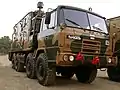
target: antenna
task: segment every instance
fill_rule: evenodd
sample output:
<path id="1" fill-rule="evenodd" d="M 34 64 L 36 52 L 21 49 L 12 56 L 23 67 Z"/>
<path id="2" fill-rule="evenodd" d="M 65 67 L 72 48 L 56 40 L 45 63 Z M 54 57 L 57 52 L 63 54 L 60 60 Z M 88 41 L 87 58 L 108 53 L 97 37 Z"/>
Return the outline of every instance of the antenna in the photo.
<path id="1" fill-rule="evenodd" d="M 87 9 L 90 11 L 92 11 L 92 8 L 90 7 Z"/>

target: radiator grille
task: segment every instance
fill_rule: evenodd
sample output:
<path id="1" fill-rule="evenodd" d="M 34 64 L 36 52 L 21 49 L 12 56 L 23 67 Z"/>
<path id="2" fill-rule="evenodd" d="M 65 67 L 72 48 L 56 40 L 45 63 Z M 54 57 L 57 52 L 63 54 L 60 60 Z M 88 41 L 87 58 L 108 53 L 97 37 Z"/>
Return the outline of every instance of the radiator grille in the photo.
<path id="1" fill-rule="evenodd" d="M 90 53 L 93 54 L 91 53 L 96 54 L 100 54 L 100 52 L 101 42 L 93 40 L 83 39 L 82 43 L 82 47 L 81 52 L 84 53 Z"/>

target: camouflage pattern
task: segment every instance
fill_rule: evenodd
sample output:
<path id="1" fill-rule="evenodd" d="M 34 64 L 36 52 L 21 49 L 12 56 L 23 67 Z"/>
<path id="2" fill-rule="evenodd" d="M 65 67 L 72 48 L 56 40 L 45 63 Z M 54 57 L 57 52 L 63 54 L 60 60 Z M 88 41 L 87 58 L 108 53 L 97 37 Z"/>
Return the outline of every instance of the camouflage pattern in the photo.
<path id="1" fill-rule="evenodd" d="M 21 29 L 22 31 L 18 32 L 18 34 L 23 31 L 27 31 L 26 32 L 26 36 L 24 36 L 22 37 L 22 41 L 18 40 L 19 41 L 23 44 L 23 50 L 29 48 L 30 48 L 37 44 L 37 49 L 35 49 L 36 53 L 37 54 L 38 54 L 40 50 L 44 50 L 48 57 L 49 62 L 55 62 L 57 66 L 71 66 L 79 64 L 83 64 L 81 62 L 77 63 L 76 64 L 76 60 L 72 61 L 71 61 L 68 59 L 67 61 L 63 60 L 64 55 L 66 55 L 70 56 L 70 55 L 74 56 L 75 59 L 76 57 L 76 55 L 80 52 L 83 54 L 84 58 L 85 65 L 86 64 L 91 64 L 91 59 L 92 61 L 95 56 L 98 56 L 100 60 L 100 62 L 98 65 L 98 67 L 105 67 L 110 65 L 114 65 L 117 63 L 115 62 L 111 63 L 113 64 L 108 64 L 108 60 L 111 56 L 112 55 L 111 44 L 107 46 L 106 44 L 106 40 L 110 40 L 109 39 L 106 34 L 104 34 L 100 32 L 96 32 L 92 30 L 92 31 L 85 29 L 76 28 L 64 26 L 63 24 L 58 26 L 54 29 L 48 29 L 41 31 L 38 33 L 37 34 L 37 38 L 35 39 L 39 42 L 35 44 L 34 42 L 33 35 L 35 35 L 36 34 L 34 31 L 32 35 L 29 34 L 32 32 L 33 29 L 35 31 L 35 29 L 40 30 L 41 25 L 41 21 L 44 15 L 45 15 L 44 12 L 40 11 L 38 11 L 37 14 L 33 15 L 33 12 L 27 15 L 30 15 L 30 20 L 34 21 L 32 23 L 32 24 L 30 23 L 31 26 Z M 77 36 L 81 37 L 79 39 L 81 40 L 76 40 L 71 38 L 70 40 L 70 37 L 73 36 Z M 39 22 L 36 21 L 32 18 L 39 18 Z M 91 39 L 93 35 L 95 36 L 94 39 Z M 26 24 L 29 22 L 29 18 L 28 21 Z M 70 36 L 68 35 L 72 35 Z"/>
<path id="2" fill-rule="evenodd" d="M 108 19 L 109 27 L 110 41 L 110 47 L 112 50 L 112 54 L 114 54 L 118 56 L 120 56 L 120 16 L 116 17 Z"/>
<path id="3" fill-rule="evenodd" d="M 109 50 L 107 46 L 105 45 L 105 41 L 107 38 L 103 35 L 102 37 L 102 33 L 100 36 L 96 34 L 99 34 L 97 33 L 93 35 L 96 35 L 96 38 L 93 40 L 90 39 L 90 33 L 87 29 L 85 33 L 85 31 L 81 29 L 71 28 L 66 27 L 66 28 L 61 31 L 60 29 L 54 34 L 49 36 L 49 37 L 48 41 L 43 38 L 44 39 L 39 40 L 39 48 L 43 46 L 44 47 L 46 47 L 46 50 L 48 54 L 50 60 L 53 59 L 51 60 L 56 60 L 56 64 L 59 65 L 70 65 L 70 66 L 74 64 L 74 62 L 68 61 L 64 61 L 63 59 L 63 55 L 68 54 L 66 55 L 71 55 L 76 56 L 76 54 L 80 52 L 84 54 L 85 58 L 85 60 L 89 60 L 88 59 L 92 60 L 95 55 L 98 55 L 101 60 L 102 63 L 106 65 L 107 63 L 106 58 L 107 57 L 102 55 L 109 55 Z M 67 35 L 77 35 L 81 37 L 81 40 L 72 40 L 67 38 Z M 42 41 L 43 43 L 41 46 Z"/>

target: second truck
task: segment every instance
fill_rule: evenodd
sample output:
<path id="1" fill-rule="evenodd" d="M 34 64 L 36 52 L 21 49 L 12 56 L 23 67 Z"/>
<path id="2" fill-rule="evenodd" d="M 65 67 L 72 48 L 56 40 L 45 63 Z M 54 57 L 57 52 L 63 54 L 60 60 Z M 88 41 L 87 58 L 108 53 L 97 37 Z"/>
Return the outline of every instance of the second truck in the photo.
<path id="1" fill-rule="evenodd" d="M 110 79 L 111 80 L 116 81 L 120 81 L 120 16 L 116 16 L 118 17 L 109 18 L 108 21 L 108 25 L 109 29 L 108 29 L 110 40 L 110 48 L 112 52 L 112 56 L 117 58 L 117 65 L 114 67 L 108 67 L 108 68 L 107 72 Z"/>
<path id="2" fill-rule="evenodd" d="M 46 86 L 55 84 L 56 74 L 56 72 L 62 76 L 69 79 L 75 74 L 79 82 L 86 83 L 90 83 L 95 80 L 97 73 L 97 69 L 112 67 L 115 67 L 117 64 L 117 60 L 116 56 L 113 56 L 112 51 L 110 48 L 108 29 L 107 23 L 105 18 L 91 11 L 82 9 L 80 8 L 70 6 L 60 5 L 55 9 L 50 9 L 50 7 L 46 13 L 42 11 L 43 6 L 43 2 L 38 2 L 38 10 L 30 12 L 21 19 L 14 27 L 14 32 L 12 36 L 12 40 L 11 49 L 9 53 L 9 59 L 12 63 L 12 67 L 17 71 L 26 71 L 27 77 L 32 78 L 37 78 L 39 83 Z"/>

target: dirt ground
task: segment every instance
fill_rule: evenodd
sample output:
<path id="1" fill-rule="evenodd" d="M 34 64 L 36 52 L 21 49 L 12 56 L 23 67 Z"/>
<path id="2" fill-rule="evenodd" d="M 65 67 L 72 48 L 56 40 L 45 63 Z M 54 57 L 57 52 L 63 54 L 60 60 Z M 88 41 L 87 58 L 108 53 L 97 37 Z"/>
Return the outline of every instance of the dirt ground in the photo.
<path id="1" fill-rule="evenodd" d="M 42 86 L 38 83 L 36 79 L 30 79 L 26 77 L 26 73 L 21 73 L 14 71 L 11 67 L 11 63 L 8 61 L 7 56 L 0 56 L 0 90 L 120 90 L 120 83 L 115 82 L 108 80 L 108 78 L 105 70 L 104 72 L 98 71 L 98 74 L 96 80 L 91 84 L 84 84 L 77 82 L 76 77 L 73 77 L 72 80 L 66 80 L 60 77 L 57 77 L 56 84 L 55 86 L 47 87 Z"/>

